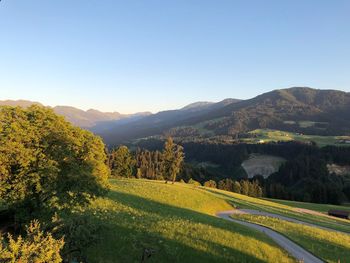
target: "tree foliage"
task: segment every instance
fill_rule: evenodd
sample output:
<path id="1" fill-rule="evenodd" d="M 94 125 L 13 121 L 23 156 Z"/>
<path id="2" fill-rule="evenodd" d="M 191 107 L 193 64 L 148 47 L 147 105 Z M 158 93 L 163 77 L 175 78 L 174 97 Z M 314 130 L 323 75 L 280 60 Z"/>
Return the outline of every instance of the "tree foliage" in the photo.
<path id="1" fill-rule="evenodd" d="M 132 177 L 134 174 L 136 160 L 135 159 L 132 155 L 129 150 L 126 146 L 121 146 L 114 150 L 109 154 L 109 163 L 111 171 L 111 175 L 113 176 Z"/>
<path id="2" fill-rule="evenodd" d="M 183 147 L 174 143 L 173 139 L 170 137 L 168 137 L 166 142 L 165 143 L 163 154 L 162 153 L 163 161 L 164 175 L 166 180 L 169 180 L 175 183 L 176 177 L 180 171 L 184 158 L 184 156 Z"/>
<path id="3" fill-rule="evenodd" d="M 79 205 L 86 204 L 92 198 L 105 192 L 109 170 L 106 164 L 106 156 L 102 140 L 89 132 L 73 126 L 62 118 L 54 114 L 52 110 L 37 106 L 32 106 L 27 109 L 8 107 L 0 107 L 0 199 L 4 200 L 10 209 L 19 214 L 31 215 L 42 210 L 49 211 L 57 211 Z"/>
<path id="4" fill-rule="evenodd" d="M 24 263 L 45 263 L 49 262 L 52 263 L 56 263 L 63 262 L 59 251 L 63 248 L 64 242 L 63 238 L 55 240 L 50 233 L 45 233 L 40 229 L 40 225 L 38 221 L 34 220 L 27 226 L 26 233 L 25 237 L 20 236 L 14 239 L 12 235 L 8 234 L 7 238 L 0 236 L 0 262 L 7 263 L 13 263 L 17 262 Z"/>

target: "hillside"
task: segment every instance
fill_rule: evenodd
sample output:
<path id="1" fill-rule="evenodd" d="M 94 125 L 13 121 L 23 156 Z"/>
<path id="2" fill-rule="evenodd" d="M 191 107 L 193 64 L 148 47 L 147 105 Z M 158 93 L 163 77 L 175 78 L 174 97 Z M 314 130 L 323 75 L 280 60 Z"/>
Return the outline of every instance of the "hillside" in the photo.
<path id="1" fill-rule="evenodd" d="M 208 116 L 204 117 L 195 121 L 204 121 L 210 119 L 225 118 L 210 127 L 217 134 L 233 134 L 261 128 L 273 128 L 277 129 L 302 132 L 321 135 L 332 134 L 340 135 L 348 132 L 350 125 L 350 94 L 345 92 L 332 90 L 318 90 L 309 88 L 295 87 L 295 88 L 276 90 L 268 92 L 251 99 L 227 106 L 219 110 L 213 112 Z"/>
<path id="2" fill-rule="evenodd" d="M 293 204 L 280 204 L 274 200 L 264 200 L 210 188 L 198 187 L 191 185 L 178 183 L 174 185 L 166 184 L 162 181 L 153 181 L 134 179 L 116 179 L 111 181 L 112 185 L 110 194 L 105 198 L 98 199 L 85 213 L 90 216 L 93 223 L 103 226 L 100 235 L 104 237 L 96 244 L 86 249 L 87 258 L 89 262 L 139 262 L 144 250 L 148 249 L 153 251 L 152 255 L 147 262 L 275 262 L 276 257 L 281 262 L 295 262 L 284 251 L 265 235 L 249 228 L 235 223 L 226 221 L 215 216 L 218 211 L 232 209 L 231 204 L 240 208 L 256 209 L 292 218 L 315 225 L 315 227 L 308 227 L 293 223 L 293 231 L 302 227 L 307 228 L 307 232 L 301 235 L 294 232 L 292 237 L 296 243 L 317 242 L 317 247 L 303 246 L 328 262 L 335 262 L 338 256 L 342 261 L 349 256 L 349 245 L 344 245 L 343 240 L 349 240 L 348 236 L 344 234 L 335 234 L 330 230 L 319 230 L 318 226 L 326 226 L 332 229 L 346 232 L 350 232 L 350 223 L 344 220 L 329 218 L 323 215 L 312 215 L 298 210 Z M 251 218 L 241 217 L 240 220 L 256 220 L 259 224 L 260 217 Z M 338 251 L 332 255 L 331 251 Z M 316 236 L 321 233 L 321 237 Z"/>
<path id="3" fill-rule="evenodd" d="M 132 121 L 125 123 L 126 122 L 105 123 L 103 129 L 98 125 L 92 128 L 92 130 L 102 136 L 106 143 L 110 145 L 121 143 L 130 140 L 140 138 L 167 133 L 171 130 L 169 129 L 180 126 L 192 119 L 200 118 L 201 116 L 205 116 L 228 105 L 236 103 L 240 101 L 236 99 L 226 99 L 216 103 L 201 103 L 201 102 L 188 105 L 181 109 L 177 110 L 173 110 L 163 111 Z"/>
<path id="4" fill-rule="evenodd" d="M 348 135 L 350 127 L 350 94 L 345 92 L 333 90 L 322 90 L 300 87 L 296 87 L 268 92 L 251 99 L 239 101 L 226 100 L 220 103 L 212 104 L 202 103 L 198 104 L 202 110 L 193 111 L 191 107 L 175 111 L 167 111 L 152 115 L 137 121 L 113 127 L 109 130 L 106 130 L 100 134 L 108 144 L 115 144 L 129 140 L 168 133 L 175 137 L 188 138 L 198 138 L 218 136 L 230 136 L 234 138 L 239 135 L 257 129 L 264 129 L 268 128 L 308 134 L 323 135 Z"/>
<path id="5" fill-rule="evenodd" d="M 250 229 L 218 218 L 214 216 L 217 211 L 230 209 L 231 207 L 225 200 L 206 191 L 202 191 L 191 185 L 177 183 L 174 185 L 166 184 L 162 181 L 151 181 L 135 180 L 112 180 L 111 192 L 107 198 L 97 200 L 94 204 L 86 213 L 90 214 L 95 223 L 104 226 L 104 230 L 100 235 L 104 237 L 95 245 L 86 250 L 88 262 L 139 262 L 145 248 L 154 252 L 147 262 L 273 262 L 275 258 L 279 258 L 281 262 L 295 262 L 271 240 L 262 234 Z"/>

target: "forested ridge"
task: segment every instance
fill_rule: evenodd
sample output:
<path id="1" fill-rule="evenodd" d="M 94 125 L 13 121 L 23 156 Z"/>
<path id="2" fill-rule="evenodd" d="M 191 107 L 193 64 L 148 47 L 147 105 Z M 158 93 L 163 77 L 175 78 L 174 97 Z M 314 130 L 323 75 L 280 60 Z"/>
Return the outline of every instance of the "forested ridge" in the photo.
<path id="1" fill-rule="evenodd" d="M 187 138 L 191 140 L 195 140 L 221 136 L 228 136 L 233 139 L 240 135 L 255 129 L 263 129 L 267 128 L 316 135 L 348 135 L 350 128 L 350 94 L 342 91 L 332 90 L 320 90 L 302 87 L 276 90 L 268 92 L 248 100 L 237 100 L 214 104 L 210 107 L 195 111 L 181 110 L 160 112 L 126 124 L 121 124 L 99 132 L 107 144 L 111 146 L 130 141 L 135 139 L 158 135 L 170 135 L 174 137 Z"/>

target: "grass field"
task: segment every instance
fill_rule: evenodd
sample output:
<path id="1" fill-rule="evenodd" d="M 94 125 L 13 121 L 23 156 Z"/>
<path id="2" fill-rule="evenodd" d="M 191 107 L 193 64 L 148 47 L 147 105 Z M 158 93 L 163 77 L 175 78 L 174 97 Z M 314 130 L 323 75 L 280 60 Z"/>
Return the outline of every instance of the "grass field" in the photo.
<path id="1" fill-rule="evenodd" d="M 286 200 L 272 199 L 267 199 L 266 197 L 265 201 L 266 200 L 274 202 L 281 204 L 299 208 L 308 209 L 320 212 L 327 214 L 329 210 L 333 209 L 337 210 L 341 210 L 350 211 L 350 205 L 344 205 L 346 206 L 341 205 L 321 204 L 310 203 L 293 201 Z"/>
<path id="2" fill-rule="evenodd" d="M 235 206 L 241 208 L 246 208 L 264 211 L 281 215 L 297 219 L 306 222 L 321 226 L 327 227 L 336 230 L 345 232 L 350 233 L 350 221 L 348 220 L 337 218 L 331 218 L 323 216 L 317 215 L 313 215 L 305 213 L 298 212 L 295 207 L 288 205 L 278 202 L 272 201 L 265 199 L 259 199 L 242 195 L 235 193 L 223 191 L 215 189 L 207 189 L 203 188 L 203 191 L 209 191 L 233 204 Z M 311 208 L 311 206 L 308 207 Z"/>
<path id="3" fill-rule="evenodd" d="M 111 180 L 111 193 L 105 198 L 98 199 L 86 212 L 91 215 L 93 222 L 102 226 L 99 236 L 103 237 L 98 243 L 86 251 L 88 262 L 140 262 L 144 248 L 154 249 L 155 253 L 145 262 L 275 262 L 276 257 L 281 262 L 295 262 L 288 255 L 266 236 L 242 226 L 214 217 L 215 212 L 222 210 L 232 209 L 225 199 L 210 192 L 201 190 L 193 186 L 179 183 L 173 185 L 162 182 L 130 179 L 131 180 Z"/>
<path id="4" fill-rule="evenodd" d="M 328 145 L 346 146 L 350 146 L 350 144 L 343 144 L 339 143 L 339 140 L 350 140 L 350 136 L 329 136 L 307 135 L 297 134 L 295 133 L 277 130 L 265 129 L 259 129 L 249 132 L 254 135 L 254 138 L 249 138 L 243 139 L 244 142 L 249 143 L 265 142 L 265 143 L 269 142 L 286 141 L 292 141 L 311 142 L 311 141 L 315 142 L 318 146 L 322 147 Z"/>
<path id="5" fill-rule="evenodd" d="M 233 215 L 232 217 L 237 219 L 259 224 L 270 228 L 283 234 L 309 251 L 328 262 L 347 262 L 350 258 L 350 235 L 328 231 L 322 229 L 285 221 L 280 219 L 263 216 L 251 215 Z"/>

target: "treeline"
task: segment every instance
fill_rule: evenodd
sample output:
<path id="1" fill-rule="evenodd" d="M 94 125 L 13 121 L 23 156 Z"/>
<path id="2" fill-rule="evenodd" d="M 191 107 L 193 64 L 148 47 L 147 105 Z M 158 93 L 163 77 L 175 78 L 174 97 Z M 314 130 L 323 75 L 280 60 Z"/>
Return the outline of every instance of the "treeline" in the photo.
<path id="1" fill-rule="evenodd" d="M 350 165 L 350 147 L 344 147 L 328 146 L 320 148 L 313 144 L 308 144 L 296 142 L 283 142 L 263 144 L 224 144 L 217 142 L 208 143 L 184 142 L 178 142 L 184 147 L 186 156 L 186 164 L 181 175 L 185 181 L 191 178 L 202 183 L 209 180 L 213 180 L 217 182 L 225 178 L 231 178 L 237 181 L 247 179 L 247 175 L 241 166 L 242 162 L 249 158 L 250 154 L 264 154 L 278 156 L 282 157 L 286 159 L 286 163 L 280 167 L 279 171 L 271 176 L 266 180 L 262 178 L 259 181 L 261 186 L 268 197 L 291 200 L 321 203 L 329 203 L 338 204 L 350 201 L 350 175 L 343 175 L 341 176 L 330 173 L 327 168 L 327 164 Z M 155 140 L 146 140 L 140 142 L 140 146 L 150 149 L 157 150 L 159 146 L 159 141 Z M 207 163 L 212 164 L 205 167 L 196 164 L 200 164 Z"/>
<path id="2" fill-rule="evenodd" d="M 163 151 L 153 151 L 137 149 L 135 153 L 130 152 L 126 146 L 121 146 L 111 151 L 109 155 L 109 165 L 112 177 L 126 177 L 143 178 L 153 180 L 165 180 L 185 182 L 192 184 L 215 188 L 255 197 L 263 197 L 263 189 L 259 184 L 258 180 L 245 180 L 235 181 L 229 178 L 222 179 L 217 181 L 213 180 L 208 180 L 209 174 L 208 169 L 204 168 L 197 168 L 191 164 L 187 164 L 183 162 L 184 157 L 182 148 L 174 143 L 170 136 L 165 144 Z M 169 173 L 168 167 L 173 167 L 173 174 Z"/>
<path id="3" fill-rule="evenodd" d="M 135 154 L 131 153 L 126 146 L 121 146 L 111 151 L 109 155 L 109 159 L 108 163 L 111 171 L 111 175 L 117 177 L 132 177 L 149 179 L 154 180 L 163 180 L 175 182 L 178 175 L 183 165 L 184 157 L 183 147 L 174 143 L 172 138 L 168 137 L 164 145 L 164 149 L 161 151 L 151 151 L 138 149 Z"/>
<path id="4" fill-rule="evenodd" d="M 253 180 L 251 181 L 247 180 L 235 181 L 231 179 L 227 178 L 226 179 L 220 180 L 218 183 L 217 188 L 220 189 L 237 193 L 253 197 L 262 197 L 263 195 L 263 189 L 259 184 L 258 180 Z M 212 185 L 204 182 L 204 186 L 207 186 Z"/>

